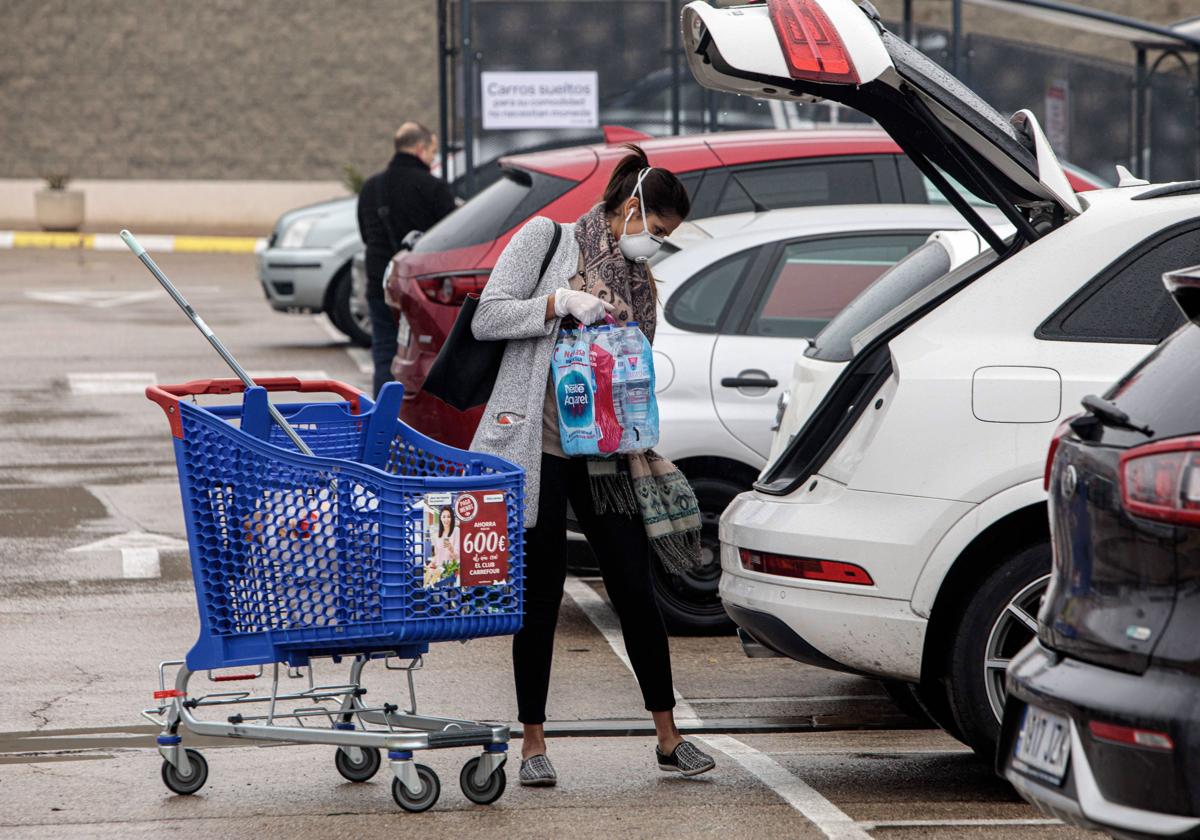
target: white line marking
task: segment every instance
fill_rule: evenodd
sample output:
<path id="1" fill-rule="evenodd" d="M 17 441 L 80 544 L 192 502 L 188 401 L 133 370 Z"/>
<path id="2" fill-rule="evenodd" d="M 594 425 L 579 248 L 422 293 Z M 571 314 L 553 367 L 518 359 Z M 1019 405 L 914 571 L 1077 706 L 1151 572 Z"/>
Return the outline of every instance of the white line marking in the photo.
<path id="1" fill-rule="evenodd" d="M 769 756 L 732 737 L 724 735 L 697 736 L 697 740 L 727 755 L 769 787 L 831 840 L 871 840 L 870 835 L 856 825 L 854 821 L 832 803 Z M 599 595 L 588 584 L 568 575 L 564 590 L 594 624 L 622 663 L 632 672 L 632 667 L 624 649 L 623 641 L 619 641 L 620 629 L 616 616 Z M 679 722 L 702 723 L 687 700 L 677 692 L 676 718 Z"/>
<path id="2" fill-rule="evenodd" d="M 346 343 L 349 339 L 336 328 L 325 313 L 319 313 L 312 318 L 324 332 L 335 342 L 339 344 Z"/>
<path id="3" fill-rule="evenodd" d="M 870 835 L 848 815 L 814 789 L 769 756 L 728 735 L 707 735 L 697 738 L 727 755 L 769 787 L 831 840 L 871 840 Z"/>
<path id="4" fill-rule="evenodd" d="M 1062 825 L 1061 821 L 1054 819 L 961 819 L 957 820 L 904 820 L 869 822 L 858 822 L 858 826 L 866 830 L 894 828 L 955 827 L 994 827 L 1047 826 Z"/>
<path id="5" fill-rule="evenodd" d="M 145 579 L 161 577 L 161 568 L 158 548 L 122 548 L 121 552 L 122 576 L 127 579 Z"/>
<path id="6" fill-rule="evenodd" d="M 15 237 L 13 231 L 0 231 L 0 249 L 12 249 Z"/>
<path id="7" fill-rule="evenodd" d="M 147 372 L 103 372 L 99 373 L 67 373 L 68 389 L 74 394 L 87 395 L 105 395 L 142 394 L 146 388 L 156 384 L 155 374 Z"/>
<path id="8" fill-rule="evenodd" d="M 824 696 L 759 697 L 755 698 L 742 697 L 726 698 L 691 698 L 691 703 L 704 704 L 736 704 L 759 703 L 808 702 L 875 701 L 890 699 L 885 695 L 830 695 Z"/>

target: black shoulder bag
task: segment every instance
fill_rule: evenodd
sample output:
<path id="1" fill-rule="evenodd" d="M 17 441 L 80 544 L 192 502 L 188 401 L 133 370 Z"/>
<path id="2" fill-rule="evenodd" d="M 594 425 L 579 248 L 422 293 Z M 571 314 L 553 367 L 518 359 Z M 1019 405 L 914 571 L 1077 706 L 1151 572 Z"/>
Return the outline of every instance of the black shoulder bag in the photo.
<path id="1" fill-rule="evenodd" d="M 423 385 L 423 390 L 461 411 L 485 404 L 490 397 L 497 377 L 506 344 L 504 340 L 476 340 L 471 326 L 479 301 L 479 295 L 470 293 L 465 300 L 445 342 L 429 371 Z M 544 277 L 561 240 L 562 226 L 556 223 L 551 242 L 540 268 L 539 281 Z"/>

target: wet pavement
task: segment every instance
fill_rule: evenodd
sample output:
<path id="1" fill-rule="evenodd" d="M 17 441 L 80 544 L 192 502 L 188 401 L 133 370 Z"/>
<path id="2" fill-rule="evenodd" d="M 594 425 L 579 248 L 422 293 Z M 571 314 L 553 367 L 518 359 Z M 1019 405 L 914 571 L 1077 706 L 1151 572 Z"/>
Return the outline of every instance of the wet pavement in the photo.
<path id="1" fill-rule="evenodd" d="M 0 251 L 0 352 L 5 360 L 0 401 L 0 674 L 0 837 L 135 837 L 157 835 L 314 838 L 387 836 L 401 829 L 425 836 L 595 837 L 1064 838 L 1091 836 L 1044 819 L 959 743 L 899 712 L 877 682 L 775 659 L 746 659 L 733 637 L 672 639 L 679 722 L 719 761 L 716 772 L 691 780 L 665 776 L 654 767 L 650 729 L 598 580 L 571 578 L 561 617 L 549 711 L 550 751 L 562 780 L 555 790 L 522 789 L 510 764 L 508 790 L 494 806 L 475 806 L 458 790 L 458 770 L 473 750 L 443 750 L 418 756 L 441 776 L 442 798 L 425 814 L 402 813 L 392 801 L 387 767 L 366 785 L 346 783 L 333 768 L 334 747 L 265 748 L 242 741 L 187 738 L 209 759 L 209 782 L 195 797 L 174 797 L 162 784 L 152 725 L 137 714 L 153 702 L 158 662 L 180 658 L 195 639 L 197 624 L 167 422 L 142 393 L 144 385 L 227 375 L 213 351 L 164 294 L 137 294 L 158 287 L 135 259 L 117 253 Z M 272 313 L 261 297 L 252 256 L 163 255 L 159 263 L 252 373 L 300 371 L 366 386 L 365 354 L 349 349 L 319 317 Z M 416 679 L 420 712 L 504 722 L 516 717 L 506 638 L 435 645 Z M 403 674 L 372 663 L 364 680 L 373 701 L 408 702 Z M 315 668 L 318 683 L 342 682 L 344 667 L 323 661 Z M 194 691 L 227 690 L 195 677 Z"/>

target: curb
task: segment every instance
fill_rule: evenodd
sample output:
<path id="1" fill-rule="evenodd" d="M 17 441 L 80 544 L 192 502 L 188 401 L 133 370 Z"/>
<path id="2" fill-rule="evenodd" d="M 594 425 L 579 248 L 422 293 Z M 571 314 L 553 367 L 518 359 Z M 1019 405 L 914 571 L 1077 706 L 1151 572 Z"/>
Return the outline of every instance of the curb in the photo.
<path id="1" fill-rule="evenodd" d="M 104 251 L 127 251 L 127 247 L 118 234 L 91 234 L 15 231 L 0 231 L 0 249 L 74 249 Z M 147 251 L 166 253 L 256 253 L 265 250 L 268 241 L 264 238 L 225 236 L 144 235 L 137 238 Z"/>

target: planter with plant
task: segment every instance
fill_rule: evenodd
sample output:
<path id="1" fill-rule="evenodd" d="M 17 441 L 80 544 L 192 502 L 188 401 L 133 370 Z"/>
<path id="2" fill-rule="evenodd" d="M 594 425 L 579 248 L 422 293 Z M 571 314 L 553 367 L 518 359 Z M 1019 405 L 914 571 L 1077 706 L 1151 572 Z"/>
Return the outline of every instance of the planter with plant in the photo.
<path id="1" fill-rule="evenodd" d="M 82 190 L 67 189 L 71 177 L 64 173 L 53 173 L 43 176 L 46 187 L 35 193 L 35 211 L 37 223 L 45 231 L 77 231 L 82 227 L 85 215 L 84 194 Z"/>

